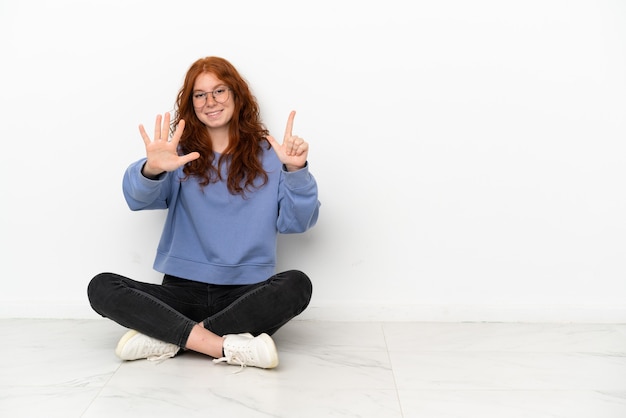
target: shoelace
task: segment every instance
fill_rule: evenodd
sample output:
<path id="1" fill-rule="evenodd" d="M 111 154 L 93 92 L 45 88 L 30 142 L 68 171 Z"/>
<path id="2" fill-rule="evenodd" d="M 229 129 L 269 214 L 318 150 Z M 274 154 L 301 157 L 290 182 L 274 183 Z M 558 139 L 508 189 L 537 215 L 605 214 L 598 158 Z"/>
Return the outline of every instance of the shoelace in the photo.
<path id="1" fill-rule="evenodd" d="M 247 366 L 242 358 L 241 354 L 238 352 L 233 352 L 227 357 L 223 357 L 214 359 L 213 362 L 216 363 L 226 362 L 230 364 L 235 363 L 233 364 L 237 364 L 241 367 L 231 374 L 235 374 L 240 372 Z"/>
<path id="2" fill-rule="evenodd" d="M 169 358 L 170 358 L 174 357 L 176 353 L 170 352 L 159 355 L 154 355 L 147 357 L 147 360 L 158 364 L 161 363 Z"/>

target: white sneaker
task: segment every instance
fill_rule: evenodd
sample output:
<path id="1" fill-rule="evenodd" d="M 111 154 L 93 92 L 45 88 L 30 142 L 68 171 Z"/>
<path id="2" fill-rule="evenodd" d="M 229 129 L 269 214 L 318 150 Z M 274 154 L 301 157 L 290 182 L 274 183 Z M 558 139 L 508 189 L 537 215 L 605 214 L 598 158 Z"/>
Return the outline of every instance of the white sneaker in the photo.
<path id="1" fill-rule="evenodd" d="M 264 333 L 254 338 L 251 334 L 226 335 L 223 344 L 224 357 L 212 360 L 216 363 L 225 362 L 235 365 L 239 365 L 242 367 L 250 366 L 268 369 L 276 367 L 279 362 L 276 347 L 271 337 Z"/>
<path id="2" fill-rule="evenodd" d="M 177 345 L 164 342 L 139 333 L 134 330 L 130 330 L 121 338 L 116 348 L 115 352 L 118 357 L 123 360 L 128 360 L 147 359 L 151 361 L 158 361 L 173 357 L 180 349 Z"/>

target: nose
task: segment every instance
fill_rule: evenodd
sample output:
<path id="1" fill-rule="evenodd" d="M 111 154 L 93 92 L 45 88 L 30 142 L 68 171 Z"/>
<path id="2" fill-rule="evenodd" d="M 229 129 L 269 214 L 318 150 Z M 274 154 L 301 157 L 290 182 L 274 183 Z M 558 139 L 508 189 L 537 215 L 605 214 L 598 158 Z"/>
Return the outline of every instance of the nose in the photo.
<path id="1" fill-rule="evenodd" d="M 217 102 L 214 98 L 213 94 L 207 94 L 206 99 L 206 101 L 205 105 L 212 106 L 216 104 L 217 104 Z"/>

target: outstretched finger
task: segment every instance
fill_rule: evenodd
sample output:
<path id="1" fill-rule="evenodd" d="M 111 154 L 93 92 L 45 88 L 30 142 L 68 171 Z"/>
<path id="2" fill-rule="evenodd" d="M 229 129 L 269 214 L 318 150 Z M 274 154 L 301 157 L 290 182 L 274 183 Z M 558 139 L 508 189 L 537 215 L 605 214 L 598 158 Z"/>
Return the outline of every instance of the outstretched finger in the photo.
<path id="1" fill-rule="evenodd" d="M 183 164 L 183 165 L 188 163 L 189 162 L 197 159 L 200 157 L 200 153 L 198 152 L 191 152 L 191 153 L 181 156 L 180 159 Z"/>
<path id="2" fill-rule="evenodd" d="M 156 116 L 155 121 L 154 131 L 154 135 L 153 139 L 156 141 L 160 139 L 161 137 L 161 127 L 162 117 L 160 114 Z"/>
<path id="3" fill-rule="evenodd" d="M 280 149 L 280 145 L 273 136 L 269 135 L 268 135 L 265 137 L 270 144 L 273 148 L 275 150 L 278 152 Z"/>
<path id="4" fill-rule="evenodd" d="M 177 145 L 181 137 L 184 130 L 185 125 L 185 121 L 181 119 L 177 125 L 173 135 L 171 141 L 174 145 Z"/>
<path id="5" fill-rule="evenodd" d="M 168 141 L 169 136 L 170 122 L 170 113 L 166 112 L 164 115 L 163 125 L 162 123 L 161 128 L 161 132 L 159 138 L 160 139 L 166 141 Z"/>
<path id="6" fill-rule="evenodd" d="M 292 136 L 293 124 L 296 112 L 295 111 L 291 111 L 288 119 L 286 128 L 285 133 L 285 139 L 286 139 Z"/>
<path id="7" fill-rule="evenodd" d="M 141 123 L 139 126 L 139 131 L 142 138 L 146 147 L 149 143 L 150 145 L 151 140 L 147 133 L 146 132 L 144 127 Z"/>

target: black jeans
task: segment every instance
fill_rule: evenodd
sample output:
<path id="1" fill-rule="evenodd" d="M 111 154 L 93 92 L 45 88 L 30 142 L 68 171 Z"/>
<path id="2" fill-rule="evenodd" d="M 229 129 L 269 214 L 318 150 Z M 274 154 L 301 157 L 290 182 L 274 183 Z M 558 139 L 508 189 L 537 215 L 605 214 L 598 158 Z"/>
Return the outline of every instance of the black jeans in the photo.
<path id="1" fill-rule="evenodd" d="M 112 273 L 102 273 L 95 276 L 88 285 L 88 295 L 91 306 L 97 313 L 114 321 L 123 326 L 157 339 L 184 347 L 193 327 L 201 321 L 205 328 L 220 336 L 247 332 L 257 335 L 261 333 L 272 334 L 290 320 L 302 312 L 309 304 L 312 293 L 312 282 L 302 271 L 290 270 L 275 275 L 263 282 L 251 285 L 213 285 L 165 275 L 162 284 L 143 283 Z"/>

